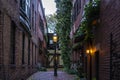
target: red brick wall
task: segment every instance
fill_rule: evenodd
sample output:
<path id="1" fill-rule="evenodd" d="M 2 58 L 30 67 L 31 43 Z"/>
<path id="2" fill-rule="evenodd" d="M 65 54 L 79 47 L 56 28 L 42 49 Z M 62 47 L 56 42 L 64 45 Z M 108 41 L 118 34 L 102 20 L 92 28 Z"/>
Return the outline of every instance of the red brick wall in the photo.
<path id="1" fill-rule="evenodd" d="M 100 24 L 99 26 L 95 28 L 95 45 L 97 48 L 97 49 L 99 52 L 99 80 L 110 80 L 110 35 L 112 32 L 113 36 L 113 42 L 112 47 L 114 44 L 115 49 L 113 51 L 114 54 L 117 54 L 117 56 L 120 56 L 120 28 L 120 1 L 118 0 L 99 0 L 101 1 L 100 14 Z M 96 54 L 92 55 L 92 77 L 93 79 L 96 75 L 96 69 L 95 71 L 96 67 L 95 60 L 95 55 Z M 116 67 L 113 68 L 117 69 L 114 71 L 119 73 L 117 75 L 113 80 L 119 80 L 120 78 L 120 74 L 119 76 L 120 69 Z M 87 73 L 89 74 L 90 59 L 88 56 L 87 65 Z M 120 59 L 120 58 L 113 57 L 113 61 L 117 63 L 119 63 Z M 80 16 L 78 16 L 78 21 L 77 21 L 76 20 L 75 25 L 78 25 L 73 27 L 78 27 L 79 22 L 78 22 L 80 20 Z M 119 68 L 120 66 L 119 64 L 118 64 L 117 65 Z M 111 74 L 116 74 L 114 73 L 113 73 Z"/>
<path id="2" fill-rule="evenodd" d="M 21 57 L 22 51 L 22 31 L 17 28 L 16 31 L 16 59 L 17 63 L 16 61 L 16 66 L 21 66 L 21 62 L 22 56 Z M 18 45 L 19 45 L 19 46 L 18 47 Z"/>
<path id="3" fill-rule="evenodd" d="M 110 80 L 110 33 L 114 34 L 113 35 L 113 41 L 115 42 L 116 46 L 115 52 L 116 50 L 119 55 L 120 53 L 119 54 L 120 50 L 120 44 L 119 46 L 120 42 L 120 8 L 119 10 L 120 6 L 120 1 L 118 0 L 101 0 L 101 5 L 100 20 L 100 26 L 96 28 L 95 38 L 96 44 L 100 44 L 100 50 L 99 48 L 100 54 L 100 61 L 99 68 L 100 66 L 99 73 L 99 77 L 100 79 L 98 80 Z M 114 59 L 115 63 L 118 59 Z M 117 80 L 117 78 L 113 79 L 116 80 Z M 120 59 L 119 60 L 120 62 Z"/>
<path id="4" fill-rule="evenodd" d="M 28 37 L 29 36 L 25 35 L 25 60 L 26 66 L 28 63 Z"/>
<path id="5" fill-rule="evenodd" d="M 9 15 L 10 18 L 15 21 L 16 24 L 19 24 L 19 7 L 18 3 L 19 5 L 19 0 L 1 0 L 1 4 L 0 2 L 1 5 L 0 10 L 1 8 L 2 12 L 7 13 L 5 14 Z"/>
<path id="6" fill-rule="evenodd" d="M 39 44 L 42 42 L 44 42 L 44 44 L 41 44 L 41 48 L 42 47 L 46 48 L 44 38 L 42 33 L 39 34 L 39 33 L 32 30 L 33 29 L 29 30 L 25 29 L 25 25 L 22 25 L 22 23 L 20 23 L 20 11 L 19 4 L 20 0 L 0 0 L 0 33 L 0 67 L 3 67 L 1 68 L 0 69 L 0 79 L 3 78 L 7 78 L 2 80 L 18 80 L 25 79 L 29 76 L 34 72 L 36 71 L 36 66 L 35 61 L 39 61 L 38 60 L 40 57 L 41 63 L 46 64 L 46 58 L 44 52 L 45 50 L 42 51 L 41 55 L 37 56 L 39 53 L 38 48 L 39 50 Z M 11 22 L 14 22 L 16 27 L 15 38 L 15 64 L 13 65 L 10 64 L 11 46 L 11 31 L 13 28 L 13 26 L 11 26 Z M 30 1 L 34 3 L 32 4 L 36 6 L 34 7 L 37 14 L 36 13 L 36 18 L 35 22 L 36 26 L 31 26 L 33 27 L 37 27 L 38 30 L 39 28 L 39 20 L 37 16 L 39 15 L 37 9 L 38 11 L 38 6 L 35 5 L 38 3 L 34 4 L 35 2 L 34 0 Z M 23 36 L 23 32 L 25 35 L 24 44 L 25 42 L 24 51 L 24 55 L 25 63 L 23 66 L 22 62 L 22 58 Z M 30 39 L 30 65 L 28 65 L 28 39 Z M 43 40 L 41 42 L 37 40 Z M 39 35 L 39 39 L 38 38 Z M 4 67 L 3 65 L 4 63 Z"/>
<path id="7" fill-rule="evenodd" d="M 6 77 L 6 80 L 10 79 L 8 80 L 19 80 L 24 79 L 31 75 L 32 73 L 36 71 L 35 68 L 32 68 L 32 55 L 31 55 L 32 53 L 31 51 L 33 50 L 33 54 L 34 54 L 33 58 L 36 59 L 34 58 L 35 56 L 35 46 L 37 43 L 36 44 L 37 38 L 34 38 L 34 40 L 30 38 L 31 39 L 30 44 L 31 47 L 31 43 L 32 43 L 34 47 L 30 49 L 30 53 L 31 57 L 30 60 L 31 60 L 30 62 L 30 66 L 28 66 L 28 37 L 30 37 L 30 36 L 26 30 L 25 31 L 22 25 L 20 25 L 19 18 L 19 0 L 17 3 L 16 0 L 8 1 L 10 0 L 0 0 L 0 10 L 2 13 L 0 15 L 2 14 L 2 16 L 0 16 L 0 33 L 4 33 L 2 34 L 4 35 L 0 34 L 0 43 L 4 44 L 2 45 L 0 45 L 0 63 L 1 61 L 0 67 L 3 67 L 0 70 L 0 79 L 3 78 L 1 79 L 5 80 Z M 12 68 L 10 67 L 14 65 L 12 65 L 10 63 L 10 53 L 11 55 L 10 51 L 11 45 L 10 47 L 10 42 L 11 28 L 12 30 L 11 25 L 11 21 L 15 22 L 16 28 L 16 33 L 15 31 L 16 36 L 15 43 L 15 62 L 16 64 Z M 22 35 L 24 31 L 25 35 L 25 45 L 24 49 L 25 63 L 24 67 L 22 64 Z M 35 67 L 35 61 L 33 66 Z M 32 35 L 32 37 L 34 36 L 36 35 Z M 2 29 L 3 27 L 3 31 Z M 2 41 L 3 39 L 3 43 Z M 3 65 L 4 63 L 4 67 Z M 3 59 L 5 60 L 2 60 Z"/>
<path id="8" fill-rule="evenodd" d="M 16 34 L 15 49 L 15 64 L 17 65 L 11 65 L 10 62 L 10 50 L 12 46 L 10 46 L 10 42 L 11 28 L 11 19 L 8 15 L 4 14 L 4 20 L 3 18 L 4 25 L 2 26 L 3 28 L 3 54 L 2 52 L 3 56 L 2 58 L 4 59 L 3 62 L 4 66 L 2 66 L 2 71 L 4 68 L 4 73 L 1 74 L 5 74 L 5 76 L 3 75 L 0 77 L 5 77 L 7 80 L 9 77 L 9 80 L 17 80 L 28 77 L 29 76 L 27 76 L 29 72 L 28 73 L 29 69 L 27 72 L 27 63 L 28 57 L 27 59 L 28 55 L 28 37 L 29 36 L 25 35 L 25 50 L 24 48 L 25 52 L 25 63 L 26 63 L 24 68 L 23 69 L 21 63 L 22 59 L 21 61 L 22 57 L 21 55 L 22 53 L 22 31 L 17 28 L 16 29 Z M 12 68 L 10 67 L 15 66 Z"/>
<path id="9" fill-rule="evenodd" d="M 9 60 L 10 62 L 9 58 L 10 46 L 10 37 L 11 33 L 10 35 L 11 27 L 11 22 L 10 17 L 9 17 L 6 15 L 4 15 L 4 19 L 3 32 L 3 47 L 4 45 L 3 50 L 4 54 L 5 52 L 4 56 L 5 58 L 4 59 L 4 63 L 5 65 L 9 64 Z"/>

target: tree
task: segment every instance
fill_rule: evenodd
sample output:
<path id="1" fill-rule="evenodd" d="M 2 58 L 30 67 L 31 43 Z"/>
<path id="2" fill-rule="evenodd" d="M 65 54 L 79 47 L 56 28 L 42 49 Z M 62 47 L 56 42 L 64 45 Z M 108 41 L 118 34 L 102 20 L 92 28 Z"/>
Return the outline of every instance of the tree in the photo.
<path id="1" fill-rule="evenodd" d="M 57 29 L 55 29 L 57 21 L 56 16 L 56 14 L 51 15 L 53 14 L 49 15 L 46 16 L 47 24 L 49 32 L 53 32 Z"/>

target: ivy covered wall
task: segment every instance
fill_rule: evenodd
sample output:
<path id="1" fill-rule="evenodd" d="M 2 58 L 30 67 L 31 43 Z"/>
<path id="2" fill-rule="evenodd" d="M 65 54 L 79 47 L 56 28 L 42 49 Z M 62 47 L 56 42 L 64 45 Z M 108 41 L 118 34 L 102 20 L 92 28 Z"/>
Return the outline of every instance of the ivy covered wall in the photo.
<path id="1" fill-rule="evenodd" d="M 57 19 L 56 31 L 59 37 L 59 41 L 60 45 L 61 53 L 63 61 L 64 67 L 67 71 L 70 69 L 70 61 L 71 47 L 69 46 L 70 42 L 69 33 L 70 35 L 71 27 L 71 11 L 72 5 L 71 0 L 56 0 L 57 12 L 57 17 L 56 15 Z"/>

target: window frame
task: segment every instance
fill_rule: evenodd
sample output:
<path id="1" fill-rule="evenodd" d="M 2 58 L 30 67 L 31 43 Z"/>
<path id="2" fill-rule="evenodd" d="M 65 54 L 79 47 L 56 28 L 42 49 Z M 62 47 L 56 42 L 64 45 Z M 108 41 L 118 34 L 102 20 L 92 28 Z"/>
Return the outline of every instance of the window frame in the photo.
<path id="1" fill-rule="evenodd" d="M 15 21 L 11 21 L 11 30 L 10 43 L 10 64 L 16 64 L 15 57 L 16 59 L 15 54 L 15 48 L 16 44 L 15 46 L 16 36 L 16 26 L 14 22 Z"/>

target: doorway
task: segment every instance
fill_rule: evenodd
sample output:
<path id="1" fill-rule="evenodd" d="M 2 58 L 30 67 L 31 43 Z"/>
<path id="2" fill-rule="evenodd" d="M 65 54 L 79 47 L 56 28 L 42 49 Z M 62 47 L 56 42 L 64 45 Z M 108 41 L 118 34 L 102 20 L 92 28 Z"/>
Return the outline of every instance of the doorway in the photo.
<path id="1" fill-rule="evenodd" d="M 99 51 L 96 51 L 95 54 L 95 64 L 96 70 L 95 71 L 96 75 L 94 76 L 96 76 L 96 80 L 99 80 Z"/>

